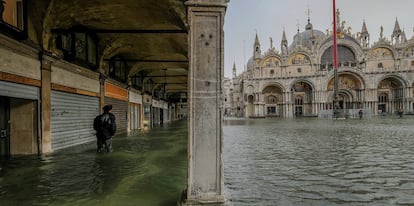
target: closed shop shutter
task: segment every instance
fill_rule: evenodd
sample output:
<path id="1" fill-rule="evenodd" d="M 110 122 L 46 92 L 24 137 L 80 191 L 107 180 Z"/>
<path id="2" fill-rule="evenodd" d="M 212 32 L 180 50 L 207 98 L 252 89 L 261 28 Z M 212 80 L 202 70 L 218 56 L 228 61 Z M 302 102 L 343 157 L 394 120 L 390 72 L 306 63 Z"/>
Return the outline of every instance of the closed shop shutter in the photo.
<path id="1" fill-rule="evenodd" d="M 27 85 L 12 83 L 10 82 L 0 81 L 0 96 L 4 96 L 11 97 L 27 99 L 38 100 L 40 92 L 38 87 L 31 86 Z"/>
<path id="2" fill-rule="evenodd" d="M 139 109 L 140 105 L 138 104 L 136 104 L 130 103 L 129 109 L 130 115 L 130 129 L 132 130 L 139 129 L 140 127 L 140 114 Z"/>
<path id="3" fill-rule="evenodd" d="M 52 109 L 51 114 L 52 144 L 52 149 L 57 150 L 97 140 L 96 139 L 93 127 L 93 120 L 99 113 L 99 97 L 94 97 L 57 91 L 52 91 L 51 98 L 51 105 Z"/>
<path id="4" fill-rule="evenodd" d="M 117 127 L 117 131 L 116 133 L 118 134 L 127 132 L 127 118 L 128 106 L 128 102 L 126 101 L 116 99 L 108 97 L 105 97 L 105 105 L 110 104 L 113 106 L 112 110 L 111 112 L 115 115 Z"/>

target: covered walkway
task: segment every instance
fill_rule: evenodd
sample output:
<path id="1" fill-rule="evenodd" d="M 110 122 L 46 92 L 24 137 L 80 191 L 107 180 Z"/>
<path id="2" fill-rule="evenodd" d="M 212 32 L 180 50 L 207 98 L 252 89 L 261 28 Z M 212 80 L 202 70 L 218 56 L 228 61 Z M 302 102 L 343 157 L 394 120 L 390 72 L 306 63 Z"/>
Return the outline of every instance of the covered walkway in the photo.
<path id="1" fill-rule="evenodd" d="M 224 37 L 223 26 L 228 0 L 104 0 L 98 1 L 86 0 L 61 1 L 57 0 L 2 0 L 0 6 L 0 159 L 22 155 L 47 155 L 95 141 L 95 132 L 92 127 L 93 118 L 100 113 L 103 105 L 112 104 L 118 127 L 118 135 L 150 127 L 155 127 L 182 119 L 188 119 L 187 138 L 187 184 L 182 189 L 187 191 L 184 202 L 188 205 L 203 203 L 224 203 L 222 152 L 222 102 L 224 55 Z M 77 168 L 71 167 L 66 170 L 58 170 L 57 173 L 75 173 Z M 156 172 L 158 168 L 147 168 L 149 173 Z M 135 167 L 135 161 L 122 167 Z"/>

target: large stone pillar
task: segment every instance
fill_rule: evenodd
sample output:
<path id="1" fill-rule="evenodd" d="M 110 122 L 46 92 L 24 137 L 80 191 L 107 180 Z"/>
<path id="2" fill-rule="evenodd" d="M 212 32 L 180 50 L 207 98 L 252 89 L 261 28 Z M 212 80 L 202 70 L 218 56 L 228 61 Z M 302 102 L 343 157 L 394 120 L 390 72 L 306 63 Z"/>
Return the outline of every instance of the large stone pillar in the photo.
<path id="1" fill-rule="evenodd" d="M 42 136 L 41 143 L 41 153 L 43 154 L 52 152 L 52 146 L 51 123 L 51 70 L 52 58 L 48 56 L 43 54 L 39 54 L 40 59 L 41 63 L 41 116 L 41 132 Z"/>
<path id="2" fill-rule="evenodd" d="M 224 194 L 223 171 L 222 153 L 223 139 L 222 129 L 223 115 L 222 110 L 223 100 L 224 54 L 224 34 L 223 30 L 224 18 L 228 0 L 189 0 L 185 3 L 188 8 L 188 21 L 190 30 L 189 35 L 189 76 L 188 80 L 189 84 L 189 101 L 188 154 L 188 180 L 186 205 L 198 205 L 211 203 L 216 204 L 224 203 Z"/>

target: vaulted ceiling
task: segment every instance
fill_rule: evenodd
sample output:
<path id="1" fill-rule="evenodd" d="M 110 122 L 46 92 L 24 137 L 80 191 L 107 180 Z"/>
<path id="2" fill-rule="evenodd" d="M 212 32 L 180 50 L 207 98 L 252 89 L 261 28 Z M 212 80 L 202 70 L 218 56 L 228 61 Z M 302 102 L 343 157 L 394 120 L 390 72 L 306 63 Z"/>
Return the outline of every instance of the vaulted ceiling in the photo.
<path id="1" fill-rule="evenodd" d="M 106 70 L 106 61 L 116 56 L 121 56 L 126 59 L 130 68 L 128 75 L 131 77 L 139 73 L 145 75 L 146 79 L 152 79 L 155 85 L 165 85 L 167 93 L 187 92 L 188 56 L 188 30 L 185 1 L 186 0 L 71 0 L 37 0 L 28 2 L 28 8 L 32 26 L 36 32 L 32 34 L 44 49 L 53 53 L 59 53 L 54 42 L 57 34 L 63 31 L 75 29 L 94 34 L 99 38 L 99 55 L 100 59 L 99 66 L 102 71 Z"/>

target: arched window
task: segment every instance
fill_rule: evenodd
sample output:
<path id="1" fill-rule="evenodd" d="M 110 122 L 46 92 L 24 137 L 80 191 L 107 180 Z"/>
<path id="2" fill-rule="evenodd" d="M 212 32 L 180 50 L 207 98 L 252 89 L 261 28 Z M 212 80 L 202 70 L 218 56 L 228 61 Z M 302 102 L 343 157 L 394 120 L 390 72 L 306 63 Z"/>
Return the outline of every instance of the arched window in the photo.
<path id="1" fill-rule="evenodd" d="M 341 64 L 345 64 L 345 62 L 356 62 L 356 58 L 354 53 L 351 49 L 347 47 L 342 45 L 338 45 L 338 63 Z M 325 51 L 323 54 L 321 58 L 321 65 L 328 65 L 328 67 L 333 64 L 333 48 L 332 46 L 326 50 Z"/>

